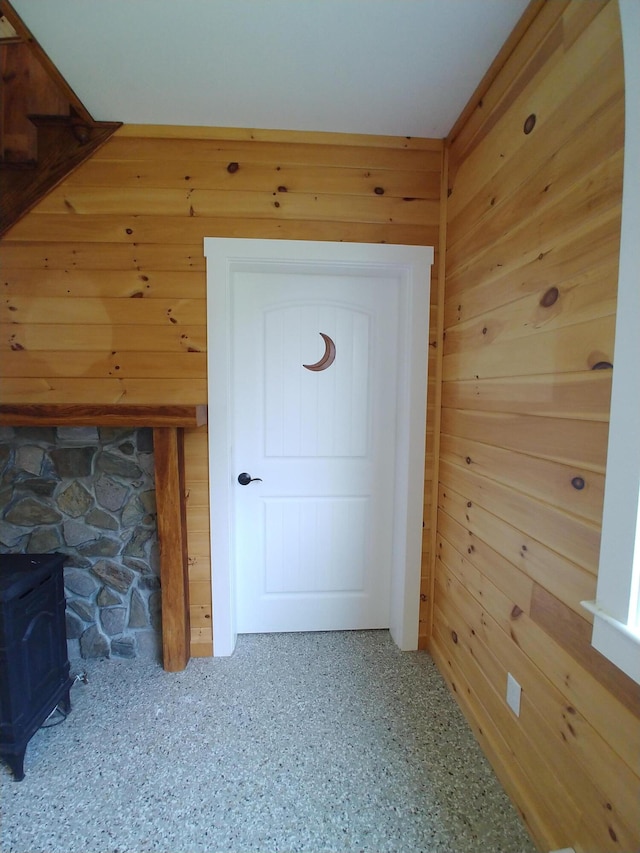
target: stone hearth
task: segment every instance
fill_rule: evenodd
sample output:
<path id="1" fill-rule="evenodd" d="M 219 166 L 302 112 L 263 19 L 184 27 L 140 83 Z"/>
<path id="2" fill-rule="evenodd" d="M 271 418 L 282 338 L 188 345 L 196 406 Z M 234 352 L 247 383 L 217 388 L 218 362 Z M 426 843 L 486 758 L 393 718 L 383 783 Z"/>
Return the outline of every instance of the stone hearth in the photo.
<path id="1" fill-rule="evenodd" d="M 56 551 L 69 555 L 65 564 L 66 622 L 70 658 L 119 657 L 159 657 L 161 641 L 161 604 L 155 499 L 152 430 L 97 427 L 0 427 L 0 550 L 4 553 L 43 553 Z"/>

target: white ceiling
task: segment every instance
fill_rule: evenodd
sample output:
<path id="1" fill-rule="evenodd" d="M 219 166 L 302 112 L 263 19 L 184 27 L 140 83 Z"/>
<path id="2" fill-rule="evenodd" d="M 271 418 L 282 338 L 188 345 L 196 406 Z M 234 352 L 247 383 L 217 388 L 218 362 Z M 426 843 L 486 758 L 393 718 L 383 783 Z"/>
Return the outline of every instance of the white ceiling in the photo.
<path id="1" fill-rule="evenodd" d="M 107 0 L 13 0 L 13 6 L 95 119 L 130 123 L 194 125 L 440 137 L 446 135 L 527 5 L 528 0 Z"/>

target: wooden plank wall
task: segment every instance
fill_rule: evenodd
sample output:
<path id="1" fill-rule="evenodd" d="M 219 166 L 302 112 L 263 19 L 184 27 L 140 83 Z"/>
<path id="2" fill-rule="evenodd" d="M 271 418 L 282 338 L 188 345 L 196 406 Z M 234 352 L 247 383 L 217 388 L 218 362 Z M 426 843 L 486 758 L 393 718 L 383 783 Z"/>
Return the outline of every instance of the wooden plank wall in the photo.
<path id="1" fill-rule="evenodd" d="M 449 136 L 442 401 L 433 627 L 430 649 L 487 754 L 541 850 L 572 847 L 580 853 L 640 850 L 639 822 L 640 688 L 590 647 L 591 619 L 578 602 L 595 597 L 605 470 L 619 242 L 624 123 L 622 51 L 617 2 L 560 0 L 540 5 L 538 13 L 487 90 L 481 93 Z M 508 671 L 523 686 L 519 719 L 505 704 Z"/>
<path id="2" fill-rule="evenodd" d="M 5 403 L 174 403 L 197 404 L 206 401 L 205 263 L 202 240 L 208 236 L 403 243 L 438 246 L 443 141 L 399 138 L 192 128 L 127 126 L 11 230 L 0 245 L 2 272 L 2 398 Z M 211 655 L 212 630 L 208 514 L 207 437 L 204 428 L 185 434 L 192 643 L 193 655 Z M 425 494 L 431 494 L 431 474 L 427 470 Z M 423 600 L 429 582 L 423 578 Z"/>

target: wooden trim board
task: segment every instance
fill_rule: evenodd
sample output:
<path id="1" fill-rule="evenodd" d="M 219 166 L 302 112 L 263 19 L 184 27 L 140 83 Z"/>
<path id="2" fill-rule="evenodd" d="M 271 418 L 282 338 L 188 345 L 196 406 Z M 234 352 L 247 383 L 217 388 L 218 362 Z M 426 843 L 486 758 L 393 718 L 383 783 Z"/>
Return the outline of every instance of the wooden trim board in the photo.
<path id="1" fill-rule="evenodd" d="M 158 536 L 160 546 L 162 611 L 163 666 L 165 670 L 174 672 L 185 669 L 190 657 L 190 624 L 185 493 L 184 482 L 184 430 L 179 428 L 154 428 L 154 448 Z"/>
<path id="2" fill-rule="evenodd" d="M 162 406 L 152 405 L 108 405 L 104 406 L 69 404 L 22 404 L 16 405 L 6 404 L 0 406 L 0 426 L 94 426 L 125 427 L 189 427 L 193 428 L 207 424 L 207 406 L 171 405 Z"/>

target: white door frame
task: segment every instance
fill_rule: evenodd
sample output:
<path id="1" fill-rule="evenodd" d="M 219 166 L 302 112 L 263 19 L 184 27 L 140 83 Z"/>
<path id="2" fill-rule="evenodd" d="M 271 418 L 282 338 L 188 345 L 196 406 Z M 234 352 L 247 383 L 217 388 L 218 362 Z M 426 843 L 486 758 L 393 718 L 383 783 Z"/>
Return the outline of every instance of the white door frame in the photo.
<path id="1" fill-rule="evenodd" d="M 249 264 L 305 264 L 317 262 L 333 269 L 364 269 L 369 272 L 384 270 L 384 274 L 396 276 L 400 287 L 399 352 L 396 447 L 396 502 L 394 514 L 393 556 L 390 610 L 390 632 L 396 644 L 403 650 L 417 649 L 422 542 L 429 314 L 430 268 L 433 262 L 432 247 L 233 238 L 204 238 L 204 249 L 207 263 L 209 482 L 214 656 L 226 656 L 233 653 L 236 641 L 235 607 L 233 491 L 236 485 L 232 451 L 231 294 L 230 273 Z"/>

